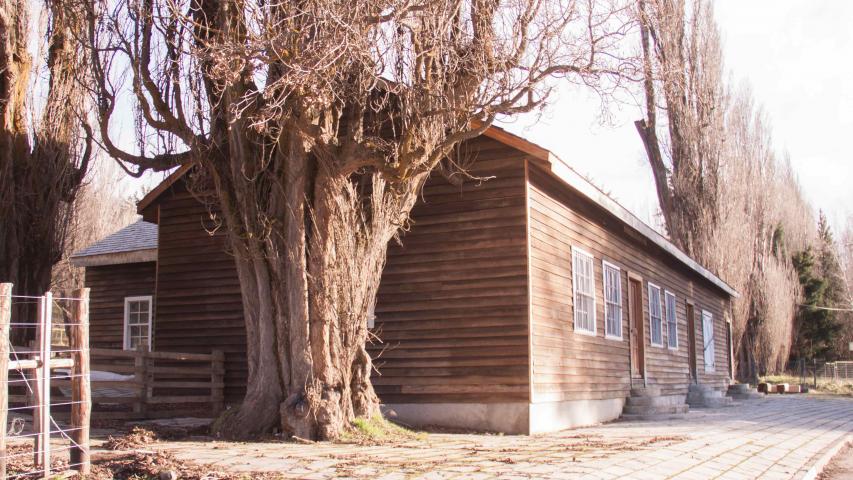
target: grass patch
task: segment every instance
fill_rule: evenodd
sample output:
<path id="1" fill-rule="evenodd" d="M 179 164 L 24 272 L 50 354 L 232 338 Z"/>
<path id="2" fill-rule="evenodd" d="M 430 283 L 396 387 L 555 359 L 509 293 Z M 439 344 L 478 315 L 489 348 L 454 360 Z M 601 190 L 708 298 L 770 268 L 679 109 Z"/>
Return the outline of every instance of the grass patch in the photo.
<path id="1" fill-rule="evenodd" d="M 809 388 L 810 392 L 822 394 L 849 396 L 853 397 L 853 382 L 848 381 L 846 382 L 838 381 L 840 382 L 829 381 L 818 378 L 817 387 L 814 386 L 813 377 L 806 377 L 804 382 Z M 801 377 L 789 375 L 771 375 L 760 378 L 762 382 L 766 382 L 774 384 L 784 383 L 795 384 L 795 385 L 803 383 Z"/>
<path id="2" fill-rule="evenodd" d="M 381 415 L 376 415 L 369 418 L 358 418 L 353 421 L 350 427 L 339 440 L 343 443 L 353 443 L 369 445 L 375 445 L 420 440 L 426 439 L 427 434 L 423 432 L 416 432 L 394 423 L 388 420 Z"/>

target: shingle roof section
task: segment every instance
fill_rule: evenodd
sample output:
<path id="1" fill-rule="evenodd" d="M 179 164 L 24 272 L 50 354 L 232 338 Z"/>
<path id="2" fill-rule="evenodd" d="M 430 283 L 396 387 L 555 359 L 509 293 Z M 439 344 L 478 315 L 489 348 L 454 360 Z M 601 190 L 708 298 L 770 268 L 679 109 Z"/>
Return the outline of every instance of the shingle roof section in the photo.
<path id="1" fill-rule="evenodd" d="M 72 258 L 82 257 L 143 250 L 156 249 L 158 241 L 158 227 L 156 224 L 140 220 L 73 254 Z"/>

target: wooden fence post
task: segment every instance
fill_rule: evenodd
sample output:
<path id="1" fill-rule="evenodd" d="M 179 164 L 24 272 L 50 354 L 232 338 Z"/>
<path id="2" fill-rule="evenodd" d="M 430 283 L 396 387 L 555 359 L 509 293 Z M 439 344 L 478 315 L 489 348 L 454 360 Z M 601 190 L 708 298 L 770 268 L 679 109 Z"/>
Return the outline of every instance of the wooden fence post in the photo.
<path id="1" fill-rule="evenodd" d="M 147 405 L 149 388 L 148 369 L 148 357 L 142 345 L 139 345 L 135 352 L 134 363 L 134 373 L 135 381 L 139 383 L 139 393 L 138 400 L 134 405 L 134 413 L 138 413 L 141 418 L 147 416 Z"/>
<path id="2" fill-rule="evenodd" d="M 223 411 L 224 407 L 224 352 L 221 350 L 213 350 L 211 357 L 211 401 L 214 415 L 218 415 Z"/>
<path id="3" fill-rule="evenodd" d="M 89 448 L 91 408 L 90 354 L 89 349 L 89 288 L 83 288 L 74 291 L 72 305 L 71 349 L 73 350 L 74 365 L 72 371 L 72 398 L 71 421 L 73 443 L 70 452 L 70 463 L 83 475 L 89 475 L 91 466 Z"/>
<path id="4" fill-rule="evenodd" d="M 11 298 L 12 284 L 3 282 L 0 286 L 0 478 L 6 478 L 6 440 L 8 408 L 8 371 L 9 349 L 9 333 L 11 318 Z"/>
<path id="5" fill-rule="evenodd" d="M 46 297 L 39 297 L 38 314 L 36 327 L 36 338 L 32 350 L 32 359 L 35 360 L 37 366 L 33 370 L 33 380 L 32 384 L 33 396 L 32 424 L 33 434 L 33 462 L 34 468 L 45 466 L 43 453 L 45 445 L 42 426 L 45 415 L 44 407 L 44 391 L 45 365 L 48 359 L 44 359 L 42 355 L 45 332 L 44 333 L 46 310 Z"/>

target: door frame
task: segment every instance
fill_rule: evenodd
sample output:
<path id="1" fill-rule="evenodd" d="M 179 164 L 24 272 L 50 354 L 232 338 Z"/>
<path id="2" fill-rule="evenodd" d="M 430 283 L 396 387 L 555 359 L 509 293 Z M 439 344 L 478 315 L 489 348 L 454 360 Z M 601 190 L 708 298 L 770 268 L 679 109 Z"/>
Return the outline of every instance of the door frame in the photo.
<path id="1" fill-rule="evenodd" d="M 633 375 L 634 367 L 633 363 L 634 353 L 634 339 L 636 339 L 637 355 L 639 361 L 637 369 L 643 379 L 643 385 L 646 386 L 647 382 L 646 356 L 645 353 L 645 336 L 643 308 L 643 278 L 638 274 L 629 270 L 627 274 L 629 325 L 629 370 L 630 382 L 633 383 L 634 373 Z M 638 283 L 639 287 L 637 291 L 639 298 L 639 311 L 636 311 L 635 305 L 631 295 L 632 281 Z"/>
<path id="2" fill-rule="evenodd" d="M 687 314 L 688 342 L 688 366 L 690 378 L 692 383 L 698 384 L 699 382 L 696 342 L 696 327 L 695 323 L 696 307 L 695 302 L 690 298 L 685 299 Z"/>

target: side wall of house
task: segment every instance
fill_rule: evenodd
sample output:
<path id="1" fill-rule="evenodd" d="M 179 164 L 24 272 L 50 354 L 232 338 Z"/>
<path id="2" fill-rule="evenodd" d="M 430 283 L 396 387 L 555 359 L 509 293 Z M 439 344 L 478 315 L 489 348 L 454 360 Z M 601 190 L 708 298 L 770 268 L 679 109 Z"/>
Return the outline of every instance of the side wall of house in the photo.
<path id="1" fill-rule="evenodd" d="M 476 162 L 470 173 L 492 179 L 483 182 L 467 180 L 461 188 L 434 172 L 411 216 L 411 228 L 401 235 L 401 244 L 392 241 L 379 291 L 374 332 L 381 340 L 370 347 L 379 373 L 372 378 L 378 395 L 405 421 L 519 432 L 526 431 L 529 396 L 528 300 L 524 161 L 521 153 L 485 137 L 463 145 L 463 156 Z"/>
<path id="2" fill-rule="evenodd" d="M 723 387 L 728 379 L 728 349 L 726 339 L 728 300 L 724 294 L 662 252 L 659 248 L 626 227 L 599 207 L 575 193 L 540 168 L 529 165 L 529 199 L 530 211 L 533 368 L 533 403 L 564 402 L 604 406 L 601 414 L 613 418 L 621 412 L 621 402 L 630 392 L 630 363 L 628 308 L 628 271 L 643 278 L 642 289 L 646 377 L 648 384 L 660 386 L 663 395 L 686 396 L 689 382 L 686 305 L 688 299 L 695 303 L 697 368 L 702 383 Z M 594 256 L 596 331 L 595 336 L 574 332 L 572 281 L 572 246 L 578 247 Z M 650 346 L 648 281 L 661 287 L 661 301 L 666 290 L 676 295 L 678 349 L 668 349 L 665 307 L 663 318 L 663 347 Z M 622 340 L 605 339 L 605 327 L 602 259 L 619 266 L 623 309 Z M 716 366 L 716 373 L 705 373 L 702 351 L 701 310 L 708 310 L 714 315 Z"/>
<path id="3" fill-rule="evenodd" d="M 155 295 L 155 282 L 156 262 L 151 262 L 86 267 L 85 276 L 85 285 L 90 288 L 90 343 L 93 348 L 123 349 L 124 342 L 124 297 Z"/>
<path id="4" fill-rule="evenodd" d="M 247 373 L 245 331 L 239 282 L 233 257 L 226 252 L 226 239 L 222 229 L 218 230 L 207 208 L 177 184 L 174 191 L 164 194 L 159 202 L 159 235 L 156 314 L 154 324 L 154 349 L 162 351 L 174 351 L 192 353 L 209 353 L 216 349 L 225 351 L 226 383 L 226 397 L 228 401 L 240 401 L 244 393 Z"/>

